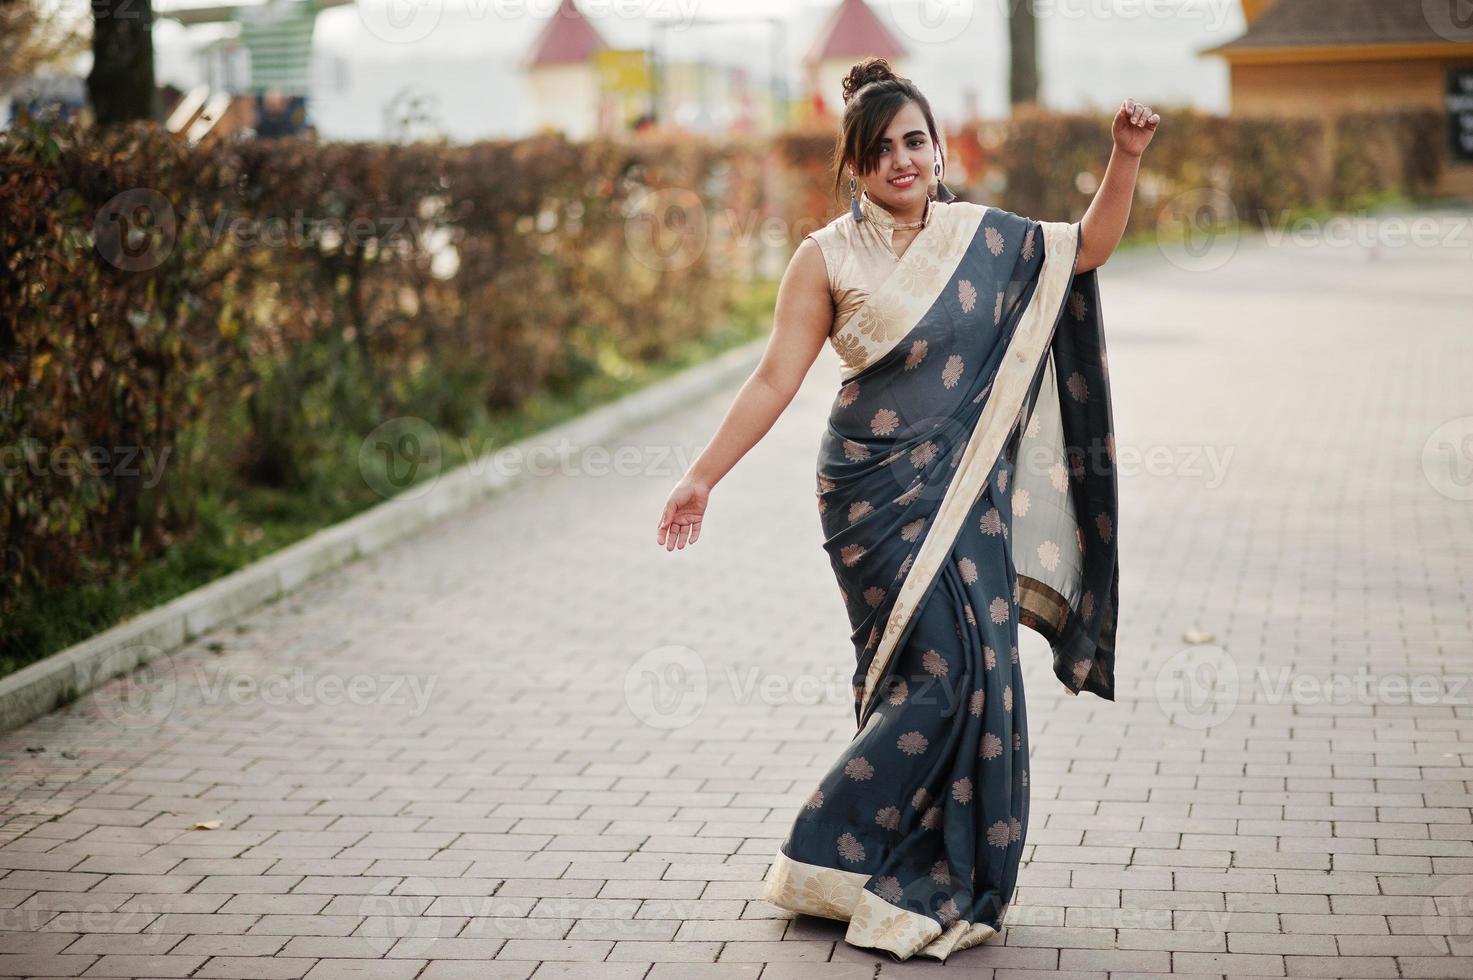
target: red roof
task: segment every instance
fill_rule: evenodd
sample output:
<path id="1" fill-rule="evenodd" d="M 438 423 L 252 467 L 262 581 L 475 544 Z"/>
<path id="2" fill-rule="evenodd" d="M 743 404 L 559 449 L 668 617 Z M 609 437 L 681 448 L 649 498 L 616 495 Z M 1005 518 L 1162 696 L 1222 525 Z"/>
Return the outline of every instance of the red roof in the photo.
<path id="1" fill-rule="evenodd" d="M 524 62 L 526 67 L 568 63 L 580 63 L 588 60 L 593 53 L 608 46 L 597 30 L 577 8 L 572 0 L 561 0 L 559 7 L 543 27 Z"/>
<path id="2" fill-rule="evenodd" d="M 832 58 L 859 58 L 873 56 L 891 58 L 902 57 L 907 53 L 902 44 L 863 0 L 842 0 L 821 29 L 804 60 L 805 64 Z"/>

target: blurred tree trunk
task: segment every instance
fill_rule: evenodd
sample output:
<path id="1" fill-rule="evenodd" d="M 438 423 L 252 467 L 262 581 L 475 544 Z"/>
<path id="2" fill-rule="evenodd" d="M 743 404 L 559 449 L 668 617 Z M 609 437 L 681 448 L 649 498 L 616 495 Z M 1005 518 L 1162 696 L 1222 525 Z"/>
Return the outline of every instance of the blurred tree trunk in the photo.
<path id="1" fill-rule="evenodd" d="M 138 120 L 155 120 L 158 114 L 151 33 L 152 25 L 151 0 L 91 0 L 94 22 L 93 50 L 94 62 L 86 83 L 97 124 L 103 125 Z"/>
<path id="2" fill-rule="evenodd" d="M 1009 75 L 1009 105 L 1014 106 L 1025 103 L 1037 103 L 1039 96 L 1038 56 L 1037 47 L 1037 17 L 1032 0 L 1010 0 L 1009 29 L 1010 68 Z"/>

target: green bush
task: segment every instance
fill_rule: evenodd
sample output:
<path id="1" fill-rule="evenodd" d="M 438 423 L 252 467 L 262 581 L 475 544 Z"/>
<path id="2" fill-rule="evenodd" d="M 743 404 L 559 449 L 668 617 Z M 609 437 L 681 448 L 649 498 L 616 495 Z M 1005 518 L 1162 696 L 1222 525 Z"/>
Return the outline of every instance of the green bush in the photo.
<path id="1" fill-rule="evenodd" d="M 0 654 L 25 660 L 36 637 L 18 632 L 11 611 L 58 589 L 126 574 L 196 532 L 200 493 L 250 485 L 306 495 L 332 482 L 332 469 L 357 469 L 357 443 L 385 419 L 413 415 L 451 436 L 544 392 L 566 391 L 623 365 L 653 362 L 718 328 L 739 290 L 740 240 L 692 237 L 680 222 L 743 199 L 726 184 L 753 148 L 704 142 L 576 143 L 553 137 L 449 147 L 269 140 L 191 148 L 152 125 L 106 130 L 19 128 L 0 136 L 0 443 L 4 500 L 0 513 Z"/>
<path id="2" fill-rule="evenodd" d="M 414 415 L 449 436 L 462 436 L 541 397 L 571 395 L 602 379 L 626 378 L 721 330 L 724 318 L 755 294 L 750 285 L 762 248 L 785 250 L 847 208 L 846 189 L 833 193 L 831 129 L 718 142 L 691 138 L 573 143 L 553 135 L 464 146 L 352 144 L 286 139 L 190 147 L 152 125 L 97 130 L 20 125 L 0 137 L 0 662 L 23 663 L 74 635 L 47 619 L 87 617 L 86 604 L 39 607 L 48 597 L 92 586 L 105 595 L 126 575 L 143 582 L 172 562 L 193 582 L 318 521 L 336 519 L 374 502 L 363 486 L 344 490 L 363 438 L 385 419 Z M 1440 180 L 1445 119 L 1433 110 L 1362 113 L 1325 120 L 1227 119 L 1175 109 L 1145 160 L 1128 231 L 1146 232 L 1210 194 L 1231 203 L 1241 220 L 1271 223 L 1286 210 L 1350 206 L 1389 194 L 1426 195 Z M 973 184 L 953 190 L 1042 220 L 1078 220 L 1111 152 L 1108 115 L 1031 112 L 947 135 Z M 281 527 L 240 537 L 221 531 L 245 490 Z M 135 587 L 135 597 L 168 596 L 163 584 Z M 176 553 L 181 541 L 199 545 L 189 558 Z M 763 241 L 773 218 L 781 239 Z"/>

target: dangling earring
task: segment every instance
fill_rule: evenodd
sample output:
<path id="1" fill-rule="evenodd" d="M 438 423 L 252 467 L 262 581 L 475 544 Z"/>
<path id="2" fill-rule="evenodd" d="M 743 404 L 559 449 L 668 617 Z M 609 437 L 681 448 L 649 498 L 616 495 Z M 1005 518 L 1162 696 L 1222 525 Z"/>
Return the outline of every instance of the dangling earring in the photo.
<path id="1" fill-rule="evenodd" d="M 864 217 L 860 207 L 859 201 L 856 193 L 857 181 L 855 174 L 851 170 L 851 175 L 849 183 L 849 188 L 851 197 L 850 208 L 851 215 L 856 222 L 864 221 Z"/>
<path id="2" fill-rule="evenodd" d="M 928 190 L 928 195 L 933 201 L 937 199 L 939 195 L 940 178 L 942 169 L 939 156 L 934 167 L 934 179 Z"/>
<path id="3" fill-rule="evenodd" d="M 935 166 L 936 181 L 933 186 L 934 192 L 931 199 L 946 203 L 956 200 L 955 194 L 949 190 L 941 179 L 942 166 L 939 158 Z"/>

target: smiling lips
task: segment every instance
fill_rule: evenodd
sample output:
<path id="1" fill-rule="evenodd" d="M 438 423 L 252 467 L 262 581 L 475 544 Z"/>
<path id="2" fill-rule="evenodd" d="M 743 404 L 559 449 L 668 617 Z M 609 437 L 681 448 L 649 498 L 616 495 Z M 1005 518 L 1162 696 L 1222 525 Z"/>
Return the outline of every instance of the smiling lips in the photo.
<path id="1" fill-rule="evenodd" d="M 891 185 L 898 188 L 906 188 L 912 185 L 917 178 L 917 174 L 911 173 L 898 178 L 892 178 L 888 180 Z"/>

